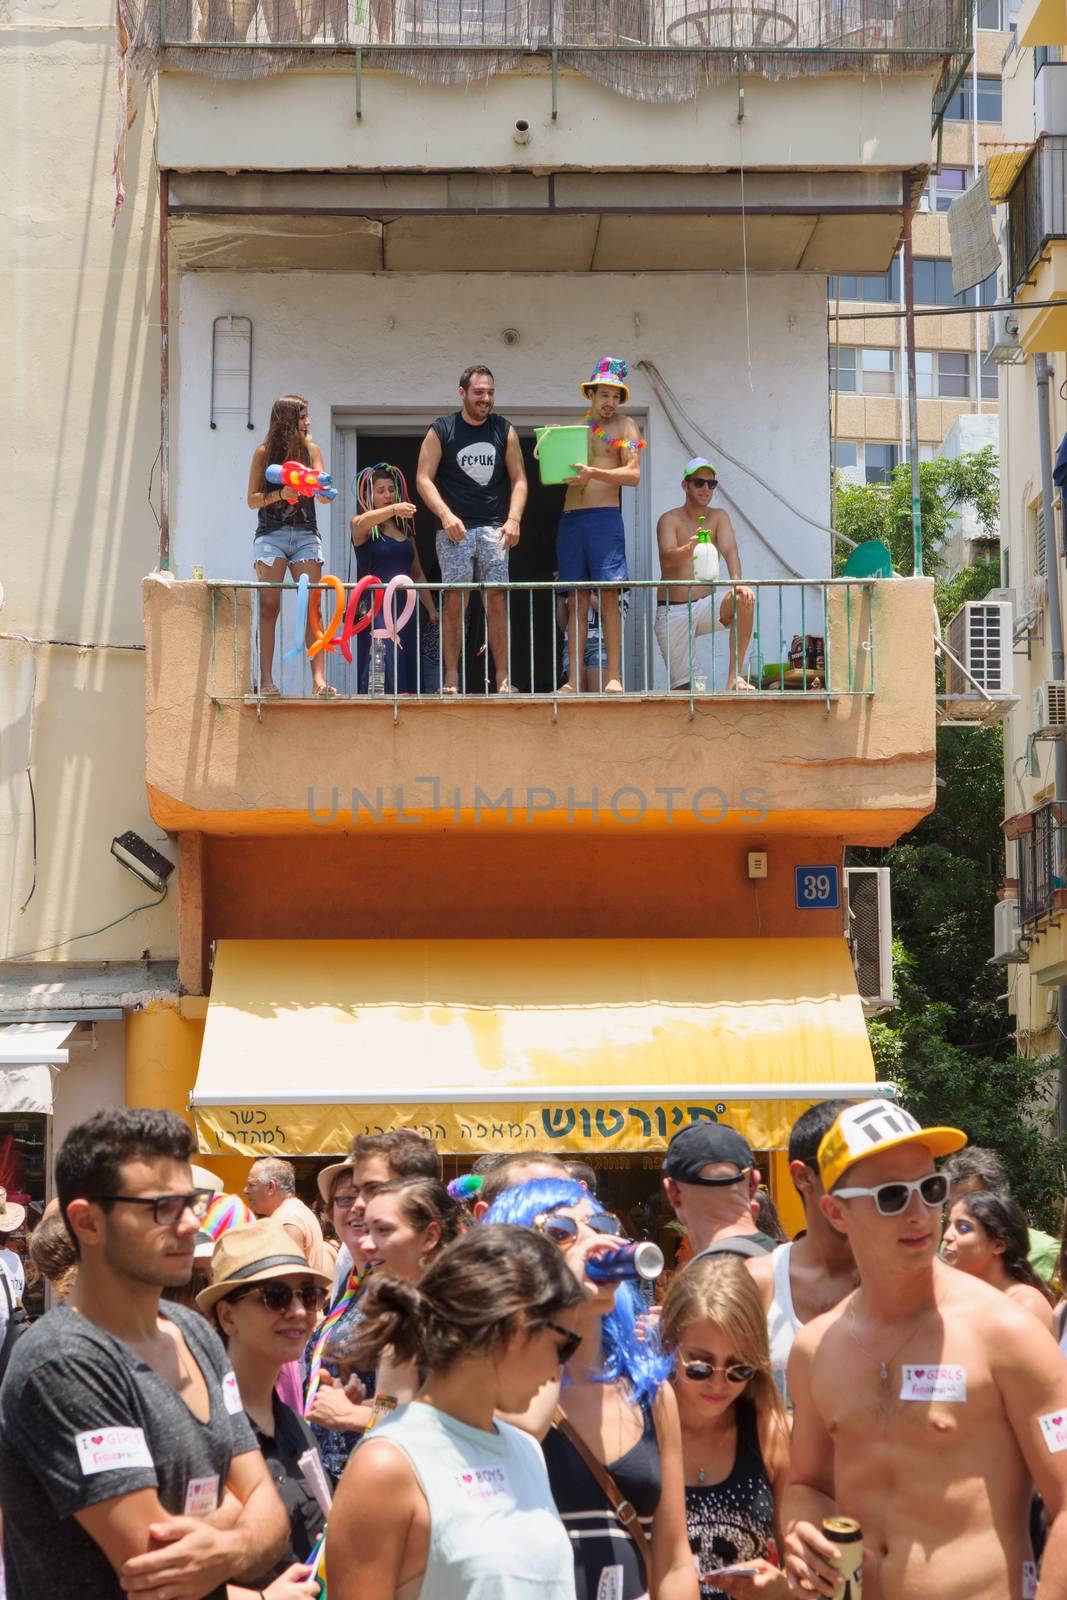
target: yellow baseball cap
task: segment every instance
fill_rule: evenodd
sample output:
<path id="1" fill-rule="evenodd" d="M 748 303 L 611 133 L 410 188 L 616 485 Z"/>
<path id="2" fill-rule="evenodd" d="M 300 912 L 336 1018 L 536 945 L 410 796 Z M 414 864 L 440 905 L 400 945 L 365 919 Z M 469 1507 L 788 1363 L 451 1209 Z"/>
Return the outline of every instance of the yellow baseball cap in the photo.
<path id="1" fill-rule="evenodd" d="M 852 1165 L 868 1156 L 890 1148 L 912 1144 L 924 1145 L 933 1157 L 951 1154 L 966 1145 L 967 1137 L 961 1130 L 941 1126 L 924 1129 L 910 1113 L 889 1101 L 877 1098 L 851 1105 L 839 1115 L 820 1143 L 817 1154 L 820 1175 L 825 1189 L 830 1191 Z"/>

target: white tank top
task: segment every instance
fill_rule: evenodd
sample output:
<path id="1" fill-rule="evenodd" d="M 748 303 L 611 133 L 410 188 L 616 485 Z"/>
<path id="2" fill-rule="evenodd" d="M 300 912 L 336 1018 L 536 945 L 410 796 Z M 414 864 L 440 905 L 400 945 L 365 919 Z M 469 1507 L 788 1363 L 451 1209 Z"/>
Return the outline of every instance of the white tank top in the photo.
<path id="1" fill-rule="evenodd" d="M 786 1370 L 795 1338 L 802 1325 L 797 1318 L 792 1299 L 789 1271 L 792 1244 L 788 1242 L 778 1247 L 771 1255 L 773 1271 L 773 1295 L 768 1315 L 768 1332 L 773 1376 L 788 1406 L 789 1400 L 786 1382 Z"/>
<path id="2" fill-rule="evenodd" d="M 570 1541 L 555 1506 L 540 1446 L 533 1438 L 511 1425 L 497 1420 L 494 1434 L 472 1427 L 425 1403 L 413 1402 L 402 1407 L 367 1436 L 367 1443 L 390 1442 L 407 1456 L 424 1493 L 430 1512 L 429 1553 L 420 1592 L 428 1600 L 575 1600 L 574 1561 Z"/>

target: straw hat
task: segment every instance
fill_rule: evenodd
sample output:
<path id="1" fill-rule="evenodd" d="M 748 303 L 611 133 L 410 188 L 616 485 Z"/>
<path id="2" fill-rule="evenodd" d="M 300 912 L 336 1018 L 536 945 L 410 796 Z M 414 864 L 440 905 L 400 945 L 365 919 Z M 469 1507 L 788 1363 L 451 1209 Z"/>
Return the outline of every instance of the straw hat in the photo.
<path id="1" fill-rule="evenodd" d="M 284 1227 L 270 1219 L 263 1219 L 247 1226 L 229 1230 L 216 1244 L 212 1260 L 211 1283 L 196 1296 L 197 1307 L 207 1314 L 216 1302 L 233 1291 L 257 1283 L 296 1274 L 310 1279 L 329 1290 L 333 1281 L 330 1274 L 312 1269 Z"/>
<path id="2" fill-rule="evenodd" d="M 317 1174 L 317 1185 L 320 1197 L 327 1206 L 331 1203 L 333 1186 L 339 1174 L 345 1171 L 352 1172 L 354 1163 L 349 1159 L 344 1161 L 326 1166 Z"/>
<path id="3" fill-rule="evenodd" d="M 6 1234 L 18 1230 L 24 1222 L 26 1217 L 26 1208 L 16 1203 L 8 1203 L 6 1189 L 0 1187 L 0 1233 Z"/>

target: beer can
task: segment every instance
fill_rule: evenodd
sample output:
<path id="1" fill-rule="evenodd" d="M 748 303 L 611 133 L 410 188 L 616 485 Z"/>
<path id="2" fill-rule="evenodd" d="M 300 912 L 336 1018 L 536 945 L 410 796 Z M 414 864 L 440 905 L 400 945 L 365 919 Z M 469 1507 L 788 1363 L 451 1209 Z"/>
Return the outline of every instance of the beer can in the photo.
<path id="1" fill-rule="evenodd" d="M 588 1257 L 585 1267 L 587 1277 L 595 1283 L 607 1283 L 630 1280 L 654 1280 L 662 1273 L 665 1263 L 664 1257 L 657 1245 L 650 1241 L 628 1243 L 615 1249 Z"/>
<path id="2" fill-rule="evenodd" d="M 822 1529 L 824 1536 L 839 1548 L 840 1555 L 834 1565 L 839 1576 L 833 1590 L 831 1600 L 862 1600 L 863 1539 L 861 1526 L 855 1519 L 844 1516 L 833 1516 L 823 1520 Z"/>

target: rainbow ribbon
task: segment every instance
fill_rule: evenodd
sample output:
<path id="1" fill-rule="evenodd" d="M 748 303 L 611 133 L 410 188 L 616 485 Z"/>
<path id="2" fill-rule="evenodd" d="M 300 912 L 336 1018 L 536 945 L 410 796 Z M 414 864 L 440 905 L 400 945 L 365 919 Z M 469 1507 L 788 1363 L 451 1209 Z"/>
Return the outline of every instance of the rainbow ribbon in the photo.
<path id="1" fill-rule="evenodd" d="M 354 1264 L 343 1293 L 337 1303 L 323 1321 L 316 1336 L 310 1363 L 304 1410 L 305 1421 L 321 1385 L 327 1345 L 335 1328 L 356 1300 L 362 1281 L 368 1269 L 361 1270 Z"/>

